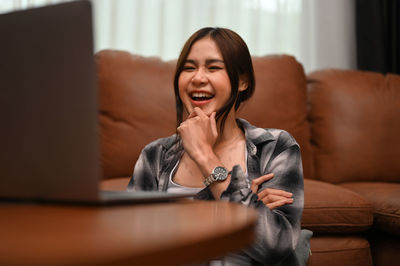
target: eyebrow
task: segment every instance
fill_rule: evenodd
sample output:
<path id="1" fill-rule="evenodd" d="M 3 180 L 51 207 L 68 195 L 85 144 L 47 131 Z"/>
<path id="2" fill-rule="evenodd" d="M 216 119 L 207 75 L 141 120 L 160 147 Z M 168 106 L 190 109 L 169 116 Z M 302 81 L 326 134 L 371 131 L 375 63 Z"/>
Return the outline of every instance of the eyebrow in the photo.
<path id="1" fill-rule="evenodd" d="M 207 59 L 206 61 L 206 65 L 212 64 L 215 63 L 220 63 L 224 64 L 224 61 L 219 59 Z M 196 61 L 194 60 L 187 59 L 186 61 L 185 59 L 185 63 L 190 63 L 196 65 L 197 65 Z"/>

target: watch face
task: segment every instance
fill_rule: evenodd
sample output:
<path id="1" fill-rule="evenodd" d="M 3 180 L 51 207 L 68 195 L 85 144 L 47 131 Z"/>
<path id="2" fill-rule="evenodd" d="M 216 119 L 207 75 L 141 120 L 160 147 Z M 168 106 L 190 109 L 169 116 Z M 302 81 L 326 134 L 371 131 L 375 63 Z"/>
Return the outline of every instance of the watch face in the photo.
<path id="1" fill-rule="evenodd" d="M 216 180 L 221 181 L 225 180 L 227 178 L 228 172 L 226 168 L 220 166 L 216 167 L 213 171 L 213 176 L 214 176 Z"/>

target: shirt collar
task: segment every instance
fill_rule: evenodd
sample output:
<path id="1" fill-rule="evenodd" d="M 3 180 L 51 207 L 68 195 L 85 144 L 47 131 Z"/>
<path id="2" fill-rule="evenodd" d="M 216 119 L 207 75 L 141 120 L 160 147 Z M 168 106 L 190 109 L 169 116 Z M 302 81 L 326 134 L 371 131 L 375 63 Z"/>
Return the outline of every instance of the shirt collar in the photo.
<path id="1" fill-rule="evenodd" d="M 181 145 L 181 141 L 180 140 L 177 136 L 177 134 L 175 134 L 171 136 L 166 138 L 165 141 L 162 142 L 162 144 L 165 150 L 166 150 L 165 159 L 170 159 L 177 155 L 179 153 L 183 152 L 183 145 Z"/>
<path id="2" fill-rule="evenodd" d="M 263 143 L 274 139 L 273 135 L 266 130 L 261 128 L 256 127 L 252 125 L 247 121 L 246 120 L 241 118 L 237 118 L 236 121 L 240 128 L 241 127 L 244 131 L 246 140 L 246 144 L 248 152 L 252 155 L 255 155 L 257 152 L 257 146 L 258 146 Z"/>

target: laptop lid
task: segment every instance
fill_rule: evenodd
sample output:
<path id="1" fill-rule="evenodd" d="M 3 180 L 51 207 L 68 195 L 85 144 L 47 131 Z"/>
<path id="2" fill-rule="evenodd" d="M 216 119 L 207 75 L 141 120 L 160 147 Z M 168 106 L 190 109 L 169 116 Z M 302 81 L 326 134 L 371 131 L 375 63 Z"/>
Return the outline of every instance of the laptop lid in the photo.
<path id="1" fill-rule="evenodd" d="M 67 3 L 20 11 L 0 15 L 0 79 L 0 120 L 3 124 L 0 134 L 1 147 L 0 164 L 0 197 L 5 198 L 90 201 L 98 198 L 98 184 L 100 175 L 98 127 L 97 112 L 98 103 L 93 52 L 91 4 L 87 1 L 75 1 Z"/>

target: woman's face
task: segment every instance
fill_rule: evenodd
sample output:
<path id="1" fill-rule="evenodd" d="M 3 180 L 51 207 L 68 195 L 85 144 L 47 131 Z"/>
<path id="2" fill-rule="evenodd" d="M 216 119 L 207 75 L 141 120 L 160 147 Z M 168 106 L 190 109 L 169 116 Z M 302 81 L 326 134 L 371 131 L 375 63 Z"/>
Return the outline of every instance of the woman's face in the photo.
<path id="1" fill-rule="evenodd" d="M 216 112 L 225 105 L 229 98 L 231 93 L 231 86 L 229 77 L 222 56 L 216 43 L 210 37 L 205 37 L 194 43 L 184 64 L 183 70 L 179 77 L 179 95 L 187 112 L 191 113 L 196 106 L 200 108 L 208 115 L 215 111 Z"/>

